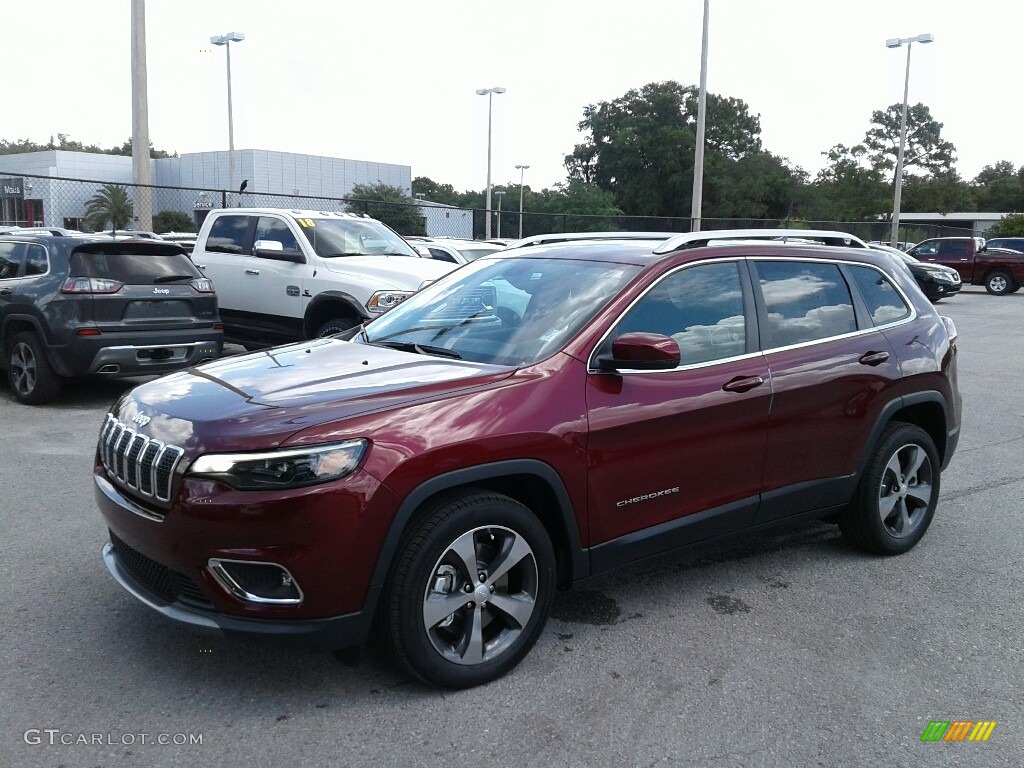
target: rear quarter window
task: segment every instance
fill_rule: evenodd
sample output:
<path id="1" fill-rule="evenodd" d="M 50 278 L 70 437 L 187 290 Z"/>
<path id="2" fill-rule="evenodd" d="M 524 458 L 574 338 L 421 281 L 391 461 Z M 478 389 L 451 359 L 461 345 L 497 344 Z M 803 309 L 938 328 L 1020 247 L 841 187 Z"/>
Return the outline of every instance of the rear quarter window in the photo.
<path id="1" fill-rule="evenodd" d="M 128 284 L 145 284 L 164 282 L 163 278 L 187 276 L 192 277 L 203 276 L 184 253 L 97 252 L 77 251 L 72 254 L 70 262 L 71 276 L 105 278 L 111 279 Z"/>
<path id="2" fill-rule="evenodd" d="M 868 267 L 856 266 L 848 266 L 849 274 L 860 293 L 875 326 L 880 326 L 899 321 L 910 316 L 911 310 L 897 290 L 887 278 L 878 271 Z"/>

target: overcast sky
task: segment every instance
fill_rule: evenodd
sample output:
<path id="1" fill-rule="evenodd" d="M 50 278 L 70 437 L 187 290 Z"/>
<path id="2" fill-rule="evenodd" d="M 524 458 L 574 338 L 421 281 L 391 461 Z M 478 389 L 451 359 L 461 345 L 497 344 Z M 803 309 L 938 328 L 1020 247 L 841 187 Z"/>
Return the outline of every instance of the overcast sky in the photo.
<path id="1" fill-rule="evenodd" d="M 703 0 L 521 0 L 501 3 L 484 0 L 364 0 L 357 2 L 298 0 L 148 0 L 147 9 L 150 134 L 155 147 L 179 153 L 227 149 L 225 50 L 209 45 L 209 36 L 239 30 L 247 40 L 231 45 L 236 149 L 267 149 L 411 165 L 412 173 L 465 190 L 486 187 L 487 97 L 476 96 L 475 89 L 502 85 L 508 92 L 493 98 L 493 183 L 519 182 L 515 164 L 528 164 L 526 183 L 537 190 L 565 179 L 564 158 L 583 137 L 576 129 L 585 105 L 616 98 L 647 83 L 672 79 L 688 85 L 698 83 Z M 927 104 L 958 152 L 958 170 L 967 180 L 1000 159 L 1024 165 L 1024 106 L 1019 85 L 1024 62 L 1017 38 L 1024 25 L 1024 4 L 1018 0 L 857 0 L 711 0 L 708 91 L 744 100 L 761 119 L 763 147 L 815 174 L 830 146 L 861 142 L 873 111 L 902 100 L 907 49 L 887 50 L 885 39 L 934 33 L 934 44 L 913 46 L 909 101 Z M 45 141 L 57 132 L 104 147 L 122 143 L 131 133 L 130 0 L 8 0 L 2 10 L 5 77 L 0 88 L 0 138 Z"/>

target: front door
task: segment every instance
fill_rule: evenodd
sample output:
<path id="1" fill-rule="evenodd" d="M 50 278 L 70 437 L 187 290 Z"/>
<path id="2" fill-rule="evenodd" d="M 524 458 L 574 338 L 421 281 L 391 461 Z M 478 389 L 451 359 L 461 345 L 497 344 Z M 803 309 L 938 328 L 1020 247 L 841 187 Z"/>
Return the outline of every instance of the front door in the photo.
<path id="1" fill-rule="evenodd" d="M 611 548 L 630 550 L 620 561 L 743 527 L 753 519 L 760 490 L 772 389 L 767 365 L 757 349 L 751 296 L 742 259 L 692 265 L 667 274 L 621 318 L 604 346 L 621 333 L 643 331 L 664 334 L 676 340 L 681 350 L 681 366 L 669 371 L 621 371 L 588 374 L 587 405 L 589 416 L 589 500 L 591 545 L 612 542 Z"/>

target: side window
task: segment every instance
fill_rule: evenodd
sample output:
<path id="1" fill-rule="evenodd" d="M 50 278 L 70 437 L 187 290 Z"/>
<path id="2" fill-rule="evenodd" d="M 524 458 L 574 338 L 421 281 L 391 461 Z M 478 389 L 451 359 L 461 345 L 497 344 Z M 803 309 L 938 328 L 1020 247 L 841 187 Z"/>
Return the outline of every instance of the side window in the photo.
<path id="1" fill-rule="evenodd" d="M 919 256 L 934 255 L 938 253 L 938 244 L 934 242 L 925 242 L 915 248 L 914 253 Z"/>
<path id="2" fill-rule="evenodd" d="M 911 311 L 900 294 L 888 279 L 878 271 L 869 267 L 855 266 L 848 266 L 849 273 L 860 292 L 873 321 L 876 326 L 888 324 L 909 317 Z"/>
<path id="3" fill-rule="evenodd" d="M 706 362 L 742 355 L 746 350 L 746 325 L 740 276 L 737 262 L 725 262 L 685 268 L 666 277 L 648 292 L 620 321 L 609 339 L 628 332 L 652 332 L 672 337 L 680 347 L 682 365 Z"/>
<path id="4" fill-rule="evenodd" d="M 206 251 L 251 255 L 251 246 L 248 240 L 250 217 L 242 215 L 226 215 L 217 217 L 212 226 L 205 247 Z"/>
<path id="5" fill-rule="evenodd" d="M 967 241 L 957 240 L 955 241 L 942 242 L 939 248 L 939 253 L 944 255 L 959 256 L 968 256 L 968 245 Z"/>
<path id="6" fill-rule="evenodd" d="M 14 278 L 19 276 L 19 269 L 24 260 L 25 252 L 25 243 L 0 242 L 0 279 Z"/>
<path id="7" fill-rule="evenodd" d="M 786 346 L 845 334 L 856 330 L 856 319 L 850 291 L 837 265 L 825 263 L 773 261 L 758 261 L 756 268 L 767 311 L 766 348 Z"/>
<path id="8" fill-rule="evenodd" d="M 269 240 L 280 242 L 285 251 L 299 251 L 300 248 L 294 236 L 286 223 L 279 219 L 268 217 L 260 217 L 257 223 L 254 241 Z"/>
<path id="9" fill-rule="evenodd" d="M 46 274 L 48 270 L 48 262 L 46 249 L 38 245 L 28 245 L 25 261 L 25 276 L 33 276 Z"/>

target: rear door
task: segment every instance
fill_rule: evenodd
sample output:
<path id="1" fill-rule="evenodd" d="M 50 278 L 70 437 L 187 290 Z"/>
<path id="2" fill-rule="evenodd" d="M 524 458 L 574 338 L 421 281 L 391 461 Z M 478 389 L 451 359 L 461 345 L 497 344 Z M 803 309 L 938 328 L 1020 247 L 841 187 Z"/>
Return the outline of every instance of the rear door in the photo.
<path id="1" fill-rule="evenodd" d="M 901 374 L 897 356 L 881 329 L 912 314 L 890 282 L 877 269 L 816 260 L 766 258 L 753 260 L 763 350 L 772 379 L 773 393 L 764 478 L 764 494 L 758 521 L 770 520 L 842 503 L 849 499 L 850 483 L 877 420 Z M 869 313 L 847 281 L 848 274 L 851 283 L 884 281 L 892 298 Z"/>
<path id="2" fill-rule="evenodd" d="M 220 313 L 225 325 L 226 336 L 233 339 L 257 338 L 259 334 L 259 321 L 247 311 L 246 284 L 243 279 L 246 275 L 246 270 L 258 270 L 252 255 L 253 233 L 257 217 L 244 214 L 223 214 L 215 213 L 210 215 L 215 217 L 205 238 L 201 237 L 197 242 L 191 259 L 214 283 L 218 298 Z"/>

